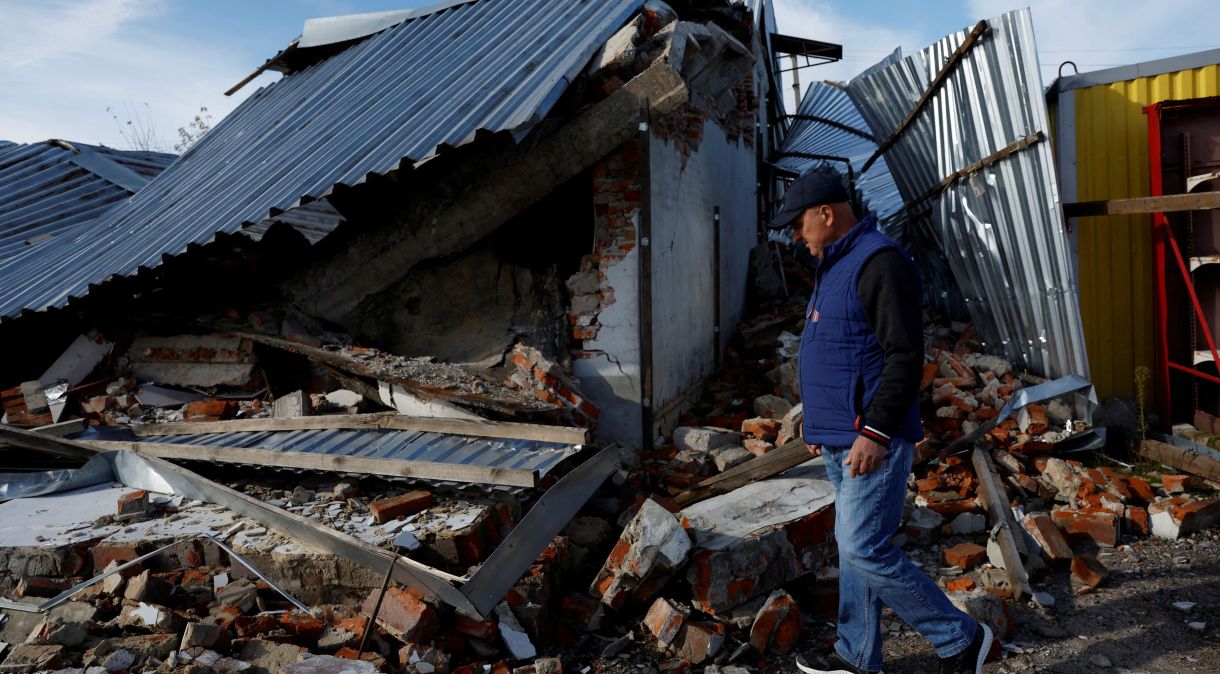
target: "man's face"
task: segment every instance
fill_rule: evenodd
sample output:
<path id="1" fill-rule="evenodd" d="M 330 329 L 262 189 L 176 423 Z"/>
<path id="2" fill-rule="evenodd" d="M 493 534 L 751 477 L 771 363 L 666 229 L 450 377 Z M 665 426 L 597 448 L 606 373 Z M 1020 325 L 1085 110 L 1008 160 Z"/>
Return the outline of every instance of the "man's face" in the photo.
<path id="1" fill-rule="evenodd" d="M 808 208 L 795 220 L 792 226 L 794 243 L 804 243 L 814 257 L 822 257 L 824 248 L 834 241 L 832 210 L 828 205 L 821 205 Z"/>

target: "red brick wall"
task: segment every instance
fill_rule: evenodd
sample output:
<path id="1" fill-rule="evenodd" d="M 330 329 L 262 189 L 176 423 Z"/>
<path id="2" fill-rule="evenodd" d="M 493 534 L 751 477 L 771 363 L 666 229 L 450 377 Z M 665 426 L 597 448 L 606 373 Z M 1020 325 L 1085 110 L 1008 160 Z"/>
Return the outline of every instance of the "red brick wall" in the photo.
<path id="1" fill-rule="evenodd" d="M 569 278 L 567 285 L 571 296 L 569 322 L 575 347 L 572 355 L 577 358 L 591 358 L 599 353 L 588 342 L 596 339 L 600 330 L 598 317 L 602 310 L 615 302 L 614 289 L 607 282 L 605 271 L 622 260 L 637 246 L 636 231 L 641 202 L 641 154 L 640 141 L 634 138 L 596 164 L 593 170 L 593 205 L 595 213 L 595 251 L 581 259 L 581 271 Z"/>
<path id="2" fill-rule="evenodd" d="M 743 77 L 733 88 L 736 108 L 722 115 L 711 114 L 695 103 L 687 102 L 665 117 L 653 120 L 651 127 L 654 136 L 676 147 L 682 156 L 681 167 L 685 168 L 688 157 L 698 150 L 702 141 L 705 122 L 710 119 L 723 129 L 730 142 L 740 142 L 751 149 L 754 145 L 757 114 L 757 101 L 754 96 L 753 74 Z"/>

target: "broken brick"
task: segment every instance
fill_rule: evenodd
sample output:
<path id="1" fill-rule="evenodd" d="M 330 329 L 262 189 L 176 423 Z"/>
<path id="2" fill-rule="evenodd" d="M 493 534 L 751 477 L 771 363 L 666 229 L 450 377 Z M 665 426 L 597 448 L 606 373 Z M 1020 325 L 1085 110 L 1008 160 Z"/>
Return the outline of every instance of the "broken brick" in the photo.
<path id="1" fill-rule="evenodd" d="M 652 499 L 647 499 L 626 527 L 590 588 L 590 593 L 612 608 L 620 608 L 630 595 L 639 600 L 647 600 L 672 573 L 684 563 L 691 550 L 690 537 L 674 515 Z"/>
<path id="2" fill-rule="evenodd" d="M 967 592 L 972 591 L 977 588 L 977 584 L 973 578 L 967 577 L 960 578 L 946 581 L 946 590 L 953 592 Z"/>
<path id="3" fill-rule="evenodd" d="M 1114 547 L 1119 541 L 1119 516 L 1112 512 L 1093 510 L 1055 510 L 1051 514 L 1053 520 L 1068 538 L 1086 538 L 1104 547 Z"/>
<path id="4" fill-rule="evenodd" d="M 1095 588 L 1103 582 L 1108 576 L 1109 572 L 1101 563 L 1091 556 L 1081 555 L 1072 559 L 1071 568 L 1073 579 L 1089 588 Z"/>
<path id="5" fill-rule="evenodd" d="M 726 629 L 722 624 L 708 622 L 688 622 L 681 627 L 674 643 L 676 655 L 681 658 L 693 664 L 700 664 L 710 661 L 718 653 L 724 642 Z"/>
<path id="6" fill-rule="evenodd" d="M 658 642 L 668 645 L 675 640 L 689 613 L 686 609 L 662 597 L 655 600 L 643 619 L 644 626 L 657 638 Z"/>
<path id="7" fill-rule="evenodd" d="M 1187 492 L 1191 487 L 1192 479 L 1190 475 L 1161 475 L 1162 488 L 1168 493 L 1173 494 L 1179 494 Z"/>
<path id="8" fill-rule="evenodd" d="M 1124 511 L 1123 518 L 1123 527 L 1135 534 L 1142 536 L 1148 536 L 1151 532 L 1151 522 L 1149 513 L 1146 508 L 1137 506 L 1127 506 Z"/>
<path id="9" fill-rule="evenodd" d="M 147 514 L 150 508 L 149 495 L 146 490 L 137 490 L 120 496 L 117 501 L 116 514 L 120 516 L 129 515 L 142 515 Z"/>
<path id="10" fill-rule="evenodd" d="M 781 420 L 759 417 L 757 418 L 747 419 L 741 426 L 741 433 L 753 436 L 754 438 L 770 442 L 774 442 L 778 436 L 782 424 Z"/>
<path id="11" fill-rule="evenodd" d="M 754 650 L 761 654 L 771 650 L 781 654 L 790 653 L 794 648 L 802 627 L 799 608 L 791 596 L 782 590 L 777 590 L 771 594 L 755 616 L 749 633 L 749 643 Z"/>
<path id="12" fill-rule="evenodd" d="M 753 455 L 757 456 L 761 456 L 774 449 L 775 447 L 772 443 L 759 439 L 751 437 L 752 438 L 745 438 L 742 442 L 742 446 Z"/>
<path id="13" fill-rule="evenodd" d="M 376 619 L 378 624 L 393 635 L 404 641 L 427 642 L 435 632 L 439 624 L 436 612 L 429 604 L 425 602 L 421 593 L 411 588 L 390 587 L 386 592 Z M 365 601 L 361 610 L 366 615 L 372 615 L 380 590 L 374 590 Z"/>
<path id="14" fill-rule="evenodd" d="M 188 403 L 183 413 L 184 421 L 192 422 L 217 421 L 230 418 L 236 410 L 236 402 L 229 400 L 207 400 Z"/>
<path id="15" fill-rule="evenodd" d="M 970 543 L 961 543 L 944 551 L 944 557 L 949 565 L 953 566 L 957 566 L 963 569 L 969 569 L 982 563 L 987 559 L 986 549 L 976 544 Z"/>
<path id="16" fill-rule="evenodd" d="M 1072 550 L 1051 517 L 1045 513 L 1031 513 L 1024 516 L 1021 523 L 1030 536 L 1037 544 L 1047 558 L 1052 562 L 1066 562 L 1073 558 Z"/>
<path id="17" fill-rule="evenodd" d="M 434 499 L 430 491 L 416 490 L 395 497 L 376 500 L 369 504 L 369 509 L 378 524 L 382 524 L 403 517 L 409 516 L 425 510 L 433 505 Z"/>

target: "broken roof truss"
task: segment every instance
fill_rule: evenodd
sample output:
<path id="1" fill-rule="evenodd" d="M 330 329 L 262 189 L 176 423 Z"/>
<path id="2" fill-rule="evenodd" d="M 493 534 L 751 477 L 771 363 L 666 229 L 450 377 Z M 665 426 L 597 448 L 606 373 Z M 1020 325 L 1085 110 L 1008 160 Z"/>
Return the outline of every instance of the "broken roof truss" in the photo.
<path id="1" fill-rule="evenodd" d="M 606 447 L 576 467 L 543 494 L 539 500 L 475 572 L 464 577 L 453 575 L 364 541 L 229 488 L 172 463 L 139 451 L 118 451 L 102 454 L 110 464 L 115 478 L 127 486 L 181 496 L 219 505 L 324 551 L 343 557 L 380 573 L 390 573 L 393 580 L 436 597 L 444 603 L 486 617 L 542 551 L 610 474 L 619 468 L 619 448 L 617 444 Z M 91 457 L 99 451 L 89 443 L 47 436 L 38 433 L 0 426 L 0 441 L 62 456 Z"/>

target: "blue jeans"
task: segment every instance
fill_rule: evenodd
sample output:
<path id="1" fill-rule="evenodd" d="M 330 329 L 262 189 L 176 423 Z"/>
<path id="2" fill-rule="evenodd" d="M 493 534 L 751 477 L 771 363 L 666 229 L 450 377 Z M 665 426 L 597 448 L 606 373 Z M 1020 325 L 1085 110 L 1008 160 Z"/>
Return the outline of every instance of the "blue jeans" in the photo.
<path id="1" fill-rule="evenodd" d="M 932 643 L 939 657 L 949 657 L 965 651 L 974 637 L 978 625 L 974 619 L 954 606 L 939 587 L 890 541 L 900 526 L 914 446 L 910 441 L 895 437 L 880 468 L 865 475 L 850 478 L 850 467 L 844 464 L 851 447 L 823 447 L 827 474 L 836 489 L 836 515 L 835 530 L 840 564 L 839 579 L 838 640 L 835 647 L 840 656 L 860 669 L 877 672 L 883 667 L 880 621 L 882 604 L 889 606 L 898 616 Z"/>

